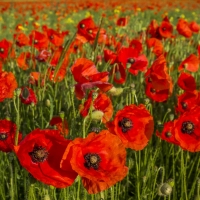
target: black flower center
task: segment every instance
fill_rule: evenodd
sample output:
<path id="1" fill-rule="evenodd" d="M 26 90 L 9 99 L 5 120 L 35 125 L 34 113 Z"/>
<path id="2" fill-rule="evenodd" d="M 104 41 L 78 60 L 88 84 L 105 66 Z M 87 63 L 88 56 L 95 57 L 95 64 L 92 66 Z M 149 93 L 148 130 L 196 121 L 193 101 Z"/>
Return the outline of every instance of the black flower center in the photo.
<path id="1" fill-rule="evenodd" d="M 77 50 L 78 49 L 78 45 L 74 45 L 74 49 Z"/>
<path id="2" fill-rule="evenodd" d="M 84 29 L 85 28 L 85 24 L 82 24 L 81 22 L 80 27 L 80 28 Z"/>
<path id="3" fill-rule="evenodd" d="M 190 121 L 186 121 L 182 123 L 182 125 L 181 129 L 182 133 L 187 134 L 189 134 L 193 133 L 195 127 L 193 123 Z"/>
<path id="4" fill-rule="evenodd" d="M 34 44 L 38 44 L 38 40 L 34 40 Z"/>
<path id="5" fill-rule="evenodd" d="M 148 77 L 148 81 L 149 83 L 152 82 L 152 78 L 150 77 Z"/>
<path id="6" fill-rule="evenodd" d="M 125 133 L 133 128 L 133 123 L 129 118 L 125 118 L 125 117 L 120 121 L 118 123 L 119 127 L 121 127 L 123 133 Z"/>
<path id="7" fill-rule="evenodd" d="M 33 162 L 36 163 L 44 162 L 47 158 L 49 153 L 47 152 L 49 151 L 45 150 L 47 149 L 41 146 L 37 146 L 38 145 L 34 146 L 34 147 L 32 152 L 29 152 L 29 156 L 30 155 Z"/>
<path id="8" fill-rule="evenodd" d="M 8 134 L 6 133 L 0 133 L 0 141 L 3 141 L 7 139 L 8 138 Z"/>
<path id="9" fill-rule="evenodd" d="M 167 131 L 165 134 L 166 137 L 169 138 L 172 136 L 171 132 Z"/>
<path id="10" fill-rule="evenodd" d="M 150 91 L 152 93 L 156 93 L 156 90 L 153 88 L 151 88 Z"/>
<path id="11" fill-rule="evenodd" d="M 99 164 L 101 161 L 101 159 L 99 155 L 95 153 L 88 153 L 85 155 L 84 156 L 85 161 L 84 166 L 89 169 L 92 168 L 95 170 L 98 170 L 99 166 Z"/>
<path id="12" fill-rule="evenodd" d="M 187 103 L 183 102 L 181 102 L 182 109 L 185 109 L 183 110 L 187 109 Z"/>
<path id="13" fill-rule="evenodd" d="M 168 29 L 165 27 L 163 27 L 162 30 L 165 31 Z"/>
<path id="14" fill-rule="evenodd" d="M 127 61 L 128 63 L 133 64 L 135 61 L 135 59 L 133 58 L 129 58 Z"/>
<path id="15" fill-rule="evenodd" d="M 54 38 L 54 36 L 52 34 L 50 37 L 50 40 L 53 40 Z"/>
<path id="16" fill-rule="evenodd" d="M 0 53 L 4 53 L 4 48 L 0 48 Z"/>

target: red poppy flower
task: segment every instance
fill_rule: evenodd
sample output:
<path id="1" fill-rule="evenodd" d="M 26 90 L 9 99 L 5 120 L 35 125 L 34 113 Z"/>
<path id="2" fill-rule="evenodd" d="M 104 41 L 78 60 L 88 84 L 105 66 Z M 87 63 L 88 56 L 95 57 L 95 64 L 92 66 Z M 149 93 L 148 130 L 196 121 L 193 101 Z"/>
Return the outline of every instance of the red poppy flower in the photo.
<path id="1" fill-rule="evenodd" d="M 198 33 L 200 30 L 200 25 L 198 25 L 195 21 L 191 21 L 193 22 L 190 22 L 189 26 L 193 33 Z"/>
<path id="2" fill-rule="evenodd" d="M 138 53 L 140 54 L 142 51 L 142 45 L 141 41 L 137 39 L 134 39 L 130 41 L 129 46 L 130 47 L 137 49 Z"/>
<path id="3" fill-rule="evenodd" d="M 62 81 L 65 77 L 67 72 L 66 69 L 67 64 L 65 67 L 64 62 L 61 67 L 60 67 L 58 71 L 56 71 L 56 68 L 51 66 L 51 67 L 48 68 L 48 76 L 49 80 L 54 82 L 58 82 Z"/>
<path id="4" fill-rule="evenodd" d="M 128 21 L 127 17 L 122 17 L 118 19 L 116 23 L 118 26 L 126 26 L 128 22 Z"/>
<path id="5" fill-rule="evenodd" d="M 153 133 L 154 127 L 154 123 L 153 118 L 148 111 L 145 106 L 141 104 L 138 106 L 131 104 L 133 105 L 126 106 L 121 110 L 117 112 L 113 122 L 108 123 L 107 125 L 110 131 L 115 134 L 121 139 L 124 144 L 126 148 L 130 148 L 134 150 L 140 150 L 144 149 L 147 145 Z"/>
<path id="6" fill-rule="evenodd" d="M 163 54 L 163 48 L 164 50 L 162 42 L 159 40 L 155 38 L 151 38 L 147 40 L 147 44 L 148 48 L 152 48 L 152 52 L 158 57 Z"/>
<path id="7" fill-rule="evenodd" d="M 145 92 L 148 97 L 153 100 L 157 102 L 163 102 L 167 100 L 170 96 L 172 93 L 169 89 L 165 89 L 161 90 L 155 89 L 152 84 L 153 83 L 147 83 L 146 86 Z"/>
<path id="8" fill-rule="evenodd" d="M 148 61 L 145 55 L 139 55 L 139 52 L 134 48 L 130 47 L 128 48 L 122 48 L 119 53 L 118 56 L 118 61 L 122 63 L 124 67 L 125 68 L 129 68 L 129 72 L 133 74 L 133 75 L 137 75 L 138 71 L 145 71 L 147 67 Z"/>
<path id="9" fill-rule="evenodd" d="M 0 102 L 4 101 L 4 99 L 9 98 L 13 98 L 14 92 L 14 90 L 18 87 L 17 82 L 13 73 L 11 72 L 7 72 L 4 71 L 0 72 Z"/>
<path id="10" fill-rule="evenodd" d="M 87 17 L 89 18 L 84 19 L 79 22 L 77 27 L 78 29 L 77 33 L 81 35 L 86 36 L 88 35 L 88 31 L 91 29 L 93 29 L 97 27 L 95 24 L 95 23 L 91 17 Z"/>
<path id="11" fill-rule="evenodd" d="M 160 55 L 154 62 L 152 65 L 145 74 L 146 89 L 145 91 L 147 96 L 155 101 L 162 102 L 168 99 L 168 98 L 172 93 L 173 88 L 172 79 L 167 72 L 166 60 L 165 59 L 163 55 Z"/>
<path id="12" fill-rule="evenodd" d="M 21 90 L 20 96 L 21 102 L 28 105 L 34 103 L 32 104 L 36 104 L 37 103 L 37 99 L 35 94 L 33 90 L 30 88 L 26 87 L 22 87 Z"/>
<path id="13" fill-rule="evenodd" d="M 85 187 L 89 194 L 93 194 L 107 189 L 123 179 L 128 173 L 128 169 L 125 165 L 126 159 L 126 152 L 124 146 L 118 137 L 112 134 L 108 130 L 103 130 L 98 134 L 93 133 L 95 132 L 90 133 L 85 139 L 80 138 L 76 138 L 75 140 L 71 142 L 65 151 L 61 163 L 61 167 L 64 171 L 68 166 L 67 161 L 71 158 L 70 162 L 73 169 L 75 171 L 81 176 L 83 185 Z"/>
<path id="14" fill-rule="evenodd" d="M 2 120 L 0 120 L 0 151 L 7 152 L 11 152 L 13 149 L 14 144 L 15 140 L 15 135 L 17 127 L 14 123 L 8 120 L 4 119 Z M 22 135 L 20 132 L 18 139 L 18 141 L 20 141 L 22 137 Z"/>
<path id="15" fill-rule="evenodd" d="M 17 33 L 19 34 L 14 34 L 14 38 L 16 42 L 16 45 L 20 47 L 27 46 L 29 45 L 29 40 L 28 36 L 27 36 L 23 33 Z"/>
<path id="16" fill-rule="evenodd" d="M 172 36 L 173 31 L 173 27 L 171 23 L 170 24 L 169 20 L 163 20 L 160 26 L 159 27 L 159 34 L 164 38 L 171 38 Z"/>
<path id="17" fill-rule="evenodd" d="M 196 83 L 194 78 L 191 74 L 183 72 L 182 72 L 178 78 L 178 79 L 177 83 L 180 88 L 187 91 L 192 91 L 196 89 Z"/>
<path id="18" fill-rule="evenodd" d="M 104 57 L 105 61 L 110 63 L 111 65 L 115 63 L 116 63 L 117 59 L 117 54 L 112 51 L 108 49 L 104 49 Z"/>
<path id="19" fill-rule="evenodd" d="M 59 130 L 59 131 L 62 135 L 66 137 L 67 136 L 69 132 L 67 120 L 66 122 L 65 118 L 63 123 L 61 117 L 58 116 L 54 116 L 50 121 L 50 125 L 52 126 L 56 126 L 57 130 Z"/>
<path id="20" fill-rule="evenodd" d="M 179 142 L 175 139 L 174 126 L 174 121 L 168 121 L 170 122 L 166 122 L 164 125 L 164 127 L 161 133 L 158 132 L 160 131 L 156 131 L 156 135 L 163 140 L 168 141 L 166 142 L 172 143 L 178 145 L 179 145 Z"/>
<path id="21" fill-rule="evenodd" d="M 94 100 L 93 97 L 94 92 L 91 91 L 89 95 L 88 94 L 88 98 L 85 102 L 84 105 L 81 105 L 80 110 L 80 114 L 84 117 L 86 117 L 88 114 L 90 109 L 92 109 L 92 114 L 93 113 L 96 111 L 101 111 L 102 113 L 102 118 L 101 118 L 103 123 L 104 123 L 108 122 L 111 118 L 113 113 L 113 108 L 112 103 L 110 99 L 106 94 L 100 93 L 98 95 Z M 91 107 L 92 105 L 92 108 Z"/>
<path id="22" fill-rule="evenodd" d="M 36 48 L 40 50 L 41 49 L 47 49 L 48 47 L 49 41 L 47 35 L 38 31 L 32 31 L 29 36 L 30 40 L 30 44 L 32 47 L 32 45 Z"/>
<path id="23" fill-rule="evenodd" d="M 176 28 L 179 34 L 185 36 L 183 37 L 190 38 L 192 35 L 192 31 L 189 26 L 189 23 L 185 20 L 181 18 L 178 20 L 177 26 Z"/>
<path id="24" fill-rule="evenodd" d="M 175 139 L 179 142 L 179 146 L 183 149 L 192 152 L 199 152 L 200 150 L 200 120 L 199 122 L 200 116 L 200 108 L 199 106 L 195 106 L 189 111 L 184 113 L 174 122 L 175 124 Z"/>
<path id="25" fill-rule="evenodd" d="M 162 39 L 161 38 L 161 37 L 159 33 L 159 26 L 156 20 L 152 20 L 147 28 L 147 33 L 150 34 L 152 38 Z"/>
<path id="26" fill-rule="evenodd" d="M 47 28 L 49 27 L 43 26 L 43 30 L 46 32 L 50 42 L 56 46 L 57 47 L 58 47 L 62 46 L 64 42 L 64 37 L 69 33 L 67 32 L 59 32 L 52 29 Z"/>
<path id="27" fill-rule="evenodd" d="M 96 67 L 94 63 L 92 61 L 85 58 L 80 58 L 78 59 L 77 59 L 71 68 L 72 73 L 76 82 L 81 83 L 85 83 L 89 82 L 100 81 L 107 82 L 108 80 L 108 72 L 99 72 Z"/>
<path id="28" fill-rule="evenodd" d="M 17 63 L 18 67 L 22 69 L 22 70 L 26 70 L 32 67 L 33 68 L 35 68 L 36 63 L 34 55 L 33 55 L 29 52 L 22 52 L 17 58 Z"/>
<path id="29" fill-rule="evenodd" d="M 72 169 L 68 159 L 65 160 L 66 167 L 64 171 L 60 167 L 60 162 L 64 152 L 70 141 L 61 136 L 58 130 L 50 130 L 46 129 L 46 130 L 35 129 L 30 133 L 15 147 L 15 151 L 21 165 L 36 179 L 46 184 L 51 185 L 57 188 L 64 188 L 70 186 L 74 181 L 77 175 Z"/>
<path id="30" fill-rule="evenodd" d="M 197 72 L 199 68 L 199 60 L 197 56 L 193 54 L 192 54 L 183 61 L 181 63 L 178 68 L 179 72 L 180 71 L 184 69 L 186 69 L 188 71 L 193 72 Z"/>
<path id="31" fill-rule="evenodd" d="M 5 39 L 4 39 L 0 41 L 0 58 L 5 59 L 10 55 L 12 58 L 14 55 L 14 50 L 12 48 L 12 43 Z"/>
<path id="32" fill-rule="evenodd" d="M 182 94 L 177 97 L 178 99 L 177 105 L 176 108 L 176 112 L 184 113 L 184 112 L 188 111 L 195 105 L 200 105 L 199 92 L 196 90 L 192 91 L 186 91 Z"/>

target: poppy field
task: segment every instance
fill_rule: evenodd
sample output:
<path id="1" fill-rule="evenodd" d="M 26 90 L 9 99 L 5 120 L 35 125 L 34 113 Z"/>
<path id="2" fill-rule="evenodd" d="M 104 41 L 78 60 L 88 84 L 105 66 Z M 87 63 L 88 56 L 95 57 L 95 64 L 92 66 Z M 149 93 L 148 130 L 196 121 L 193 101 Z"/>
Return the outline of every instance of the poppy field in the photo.
<path id="1" fill-rule="evenodd" d="M 160 1 L 156 0 L 146 1 L 139 1 L 119 0 L 96 2 L 91 0 L 83 1 L 35 1 L 26 2 L 0 2 L 0 163 L 0 200 L 162 200 L 200 200 L 200 68 L 200 1 Z"/>

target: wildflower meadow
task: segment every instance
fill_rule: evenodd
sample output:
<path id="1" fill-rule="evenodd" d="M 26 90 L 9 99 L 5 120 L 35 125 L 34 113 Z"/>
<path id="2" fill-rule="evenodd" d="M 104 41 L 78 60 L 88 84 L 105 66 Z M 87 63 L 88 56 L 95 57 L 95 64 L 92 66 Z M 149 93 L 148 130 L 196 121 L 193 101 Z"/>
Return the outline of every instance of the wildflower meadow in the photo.
<path id="1" fill-rule="evenodd" d="M 132 1 L 127 0 L 97 1 L 90 0 L 82 1 L 63 0 L 59 1 L 43 0 L 27 1 L 0 1 L 0 8 L 0 184 L 0 200 L 188 200 L 200 200 L 200 82 L 200 0 L 188 1 L 168 0 Z"/>

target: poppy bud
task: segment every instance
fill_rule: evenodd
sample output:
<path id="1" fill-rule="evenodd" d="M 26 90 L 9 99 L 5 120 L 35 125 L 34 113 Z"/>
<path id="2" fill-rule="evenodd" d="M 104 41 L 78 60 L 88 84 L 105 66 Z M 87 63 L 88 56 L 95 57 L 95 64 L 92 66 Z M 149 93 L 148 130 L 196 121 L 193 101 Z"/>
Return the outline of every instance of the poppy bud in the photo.
<path id="1" fill-rule="evenodd" d="M 117 88 L 113 87 L 108 91 L 110 95 L 114 96 L 118 96 L 123 92 L 123 88 Z"/>
<path id="2" fill-rule="evenodd" d="M 64 120 L 65 113 L 62 111 L 59 113 L 60 118 L 63 120 Z"/>
<path id="3" fill-rule="evenodd" d="M 158 195 L 163 196 L 169 196 L 172 192 L 172 186 L 171 185 L 167 183 L 164 183 L 160 185 L 158 189 Z"/>
<path id="4" fill-rule="evenodd" d="M 21 88 L 17 88 L 14 92 L 15 95 L 19 97 L 19 96 L 21 93 Z"/>
<path id="5" fill-rule="evenodd" d="M 92 112 L 91 117 L 93 120 L 101 120 L 104 114 L 102 111 L 96 110 Z"/>
<path id="6" fill-rule="evenodd" d="M 44 200 L 51 200 L 49 195 L 47 193 L 44 197 Z"/>
<path id="7" fill-rule="evenodd" d="M 169 117 L 170 121 L 173 121 L 174 119 L 174 114 L 170 114 Z"/>
<path id="8" fill-rule="evenodd" d="M 50 107 L 51 103 L 49 99 L 47 99 L 45 103 L 47 107 Z"/>

